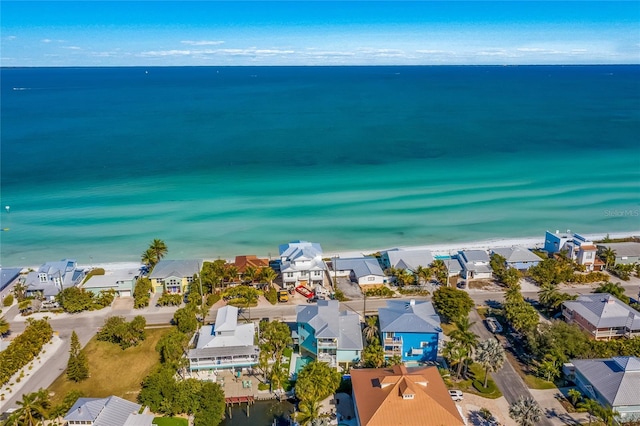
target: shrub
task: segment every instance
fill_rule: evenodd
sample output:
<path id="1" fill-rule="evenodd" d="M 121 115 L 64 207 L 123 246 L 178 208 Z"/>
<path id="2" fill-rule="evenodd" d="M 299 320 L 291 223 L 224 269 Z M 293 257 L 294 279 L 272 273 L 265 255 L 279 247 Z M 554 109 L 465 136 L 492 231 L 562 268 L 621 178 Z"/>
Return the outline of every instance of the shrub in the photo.
<path id="1" fill-rule="evenodd" d="M 265 298 L 273 305 L 276 305 L 277 303 L 277 292 L 274 288 L 270 288 L 269 290 L 264 293 Z"/>
<path id="2" fill-rule="evenodd" d="M 99 275 L 105 275 L 105 270 L 102 268 L 96 268 L 91 270 L 86 274 L 86 275 L 83 281 L 83 283 L 87 282 L 92 276 Z"/>
<path id="3" fill-rule="evenodd" d="M 13 294 L 9 294 L 4 298 L 3 305 L 6 307 L 8 307 L 12 305 L 14 300 L 14 298 Z"/>
<path id="4" fill-rule="evenodd" d="M 393 297 L 394 293 L 393 291 L 386 287 L 384 286 L 365 290 L 365 295 L 369 297 Z"/>
<path id="5" fill-rule="evenodd" d="M 399 293 L 405 295 L 410 295 L 427 296 L 431 293 L 430 292 L 420 287 L 405 287 L 397 289 Z"/>
<path id="6" fill-rule="evenodd" d="M 208 307 L 211 307 L 221 299 L 221 295 L 218 291 L 218 293 L 210 294 L 207 297 L 207 303 Z"/>
<path id="7" fill-rule="evenodd" d="M 341 290 L 337 289 L 335 292 L 335 299 L 341 302 L 348 301 L 351 299 L 346 298 L 344 294 Z"/>
<path id="8" fill-rule="evenodd" d="M 478 380 L 474 380 L 472 384 L 475 389 L 479 392 L 483 394 L 492 394 L 497 391 L 497 388 L 495 384 L 492 380 L 489 380 L 486 388 L 484 387 L 482 382 Z"/>

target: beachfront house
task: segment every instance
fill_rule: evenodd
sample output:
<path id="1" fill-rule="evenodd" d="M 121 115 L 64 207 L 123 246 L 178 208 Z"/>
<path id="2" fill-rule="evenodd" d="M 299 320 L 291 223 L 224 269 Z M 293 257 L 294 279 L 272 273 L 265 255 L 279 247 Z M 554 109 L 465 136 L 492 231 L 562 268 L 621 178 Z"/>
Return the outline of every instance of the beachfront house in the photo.
<path id="1" fill-rule="evenodd" d="M 296 310 L 297 314 L 296 319 L 297 327 L 293 334 L 294 343 L 298 344 L 301 357 L 308 356 L 319 361 L 325 362 L 332 367 L 340 366 L 346 370 L 350 364 L 360 361 L 363 344 L 359 317 L 356 313 L 349 311 L 339 311 L 339 302 L 334 300 L 319 300 L 315 305 L 297 305 Z"/>
<path id="2" fill-rule="evenodd" d="M 203 262 L 200 258 L 193 260 L 162 260 L 155 265 L 149 277 L 151 281 L 153 292 L 186 293 L 190 284 L 193 280 L 194 275 L 198 275 L 201 273 Z"/>
<path id="3" fill-rule="evenodd" d="M 4 300 L 4 298 L 12 292 L 13 286 L 18 281 L 21 272 L 21 268 L 0 268 L 0 305 Z"/>
<path id="4" fill-rule="evenodd" d="M 463 268 L 461 274 L 464 279 L 492 279 L 492 270 L 490 266 L 490 259 L 488 253 L 484 250 L 464 250 L 458 252 L 458 257 Z"/>
<path id="5" fill-rule="evenodd" d="M 26 275 L 24 283 L 26 287 L 26 296 L 42 297 L 49 300 L 53 300 L 57 294 L 64 289 L 76 286 L 80 284 L 86 275 L 84 269 L 78 268 L 76 260 L 72 259 L 64 259 L 60 261 L 48 262 L 44 264 L 36 271 L 31 271 Z"/>
<path id="6" fill-rule="evenodd" d="M 151 426 L 155 416 L 149 413 L 147 408 L 141 414 L 142 405 L 126 400 L 116 396 L 110 396 L 105 398 L 78 398 L 74 404 L 66 414 L 64 418 L 65 424 L 71 426 L 80 425 L 85 426 L 89 425 L 100 426 Z"/>
<path id="7" fill-rule="evenodd" d="M 320 294 L 328 293 L 324 286 L 326 266 L 322 256 L 323 253 L 320 244 L 301 240 L 297 240 L 279 246 L 280 260 L 280 270 L 284 287 L 288 289 L 292 289 L 299 286 L 306 286 Z"/>
<path id="8" fill-rule="evenodd" d="M 430 250 L 422 249 L 410 249 L 408 250 L 395 248 L 393 249 L 380 252 L 380 258 L 379 262 L 383 270 L 386 270 L 391 268 L 404 269 L 415 273 L 418 267 L 428 267 L 433 263 L 434 259 Z"/>
<path id="9" fill-rule="evenodd" d="M 390 368 L 372 369 L 354 369 L 350 371 L 356 419 L 356 425 L 361 426 L 382 426 L 397 425 L 430 426 L 435 425 L 462 426 L 466 424 L 459 410 L 450 396 L 447 388 L 436 366 L 408 368 L 403 365 L 397 365 Z"/>
<path id="10" fill-rule="evenodd" d="M 514 268 L 520 270 L 527 270 L 531 267 L 538 265 L 543 260 L 531 251 L 523 247 L 515 246 L 513 247 L 505 247 L 492 249 L 491 252 L 501 256 L 505 258 L 505 266 L 508 268 Z"/>
<path id="11" fill-rule="evenodd" d="M 440 318 L 430 301 L 416 301 L 412 299 L 408 302 L 388 300 L 386 306 L 378 309 L 382 345 L 384 350 L 385 358 L 389 359 L 395 356 L 400 356 L 403 362 L 418 362 L 435 361 L 438 353 L 439 343 L 443 337 Z"/>
<path id="12" fill-rule="evenodd" d="M 135 284 L 140 273 L 140 268 L 130 268 L 126 269 L 106 270 L 104 275 L 93 275 L 81 286 L 86 290 L 91 292 L 97 296 L 102 291 L 114 290 L 117 297 L 132 297 Z"/>
<path id="13" fill-rule="evenodd" d="M 442 259 L 445 264 L 447 268 L 449 278 L 453 277 L 457 277 L 461 275 L 463 269 L 462 265 L 458 256 L 455 255 L 449 258 Z"/>
<path id="14" fill-rule="evenodd" d="M 263 258 L 259 258 L 255 255 L 243 255 L 239 256 L 236 256 L 233 264 L 237 269 L 239 278 L 243 278 L 244 275 L 248 268 L 253 268 L 257 271 L 263 268 L 269 267 L 269 259 Z"/>
<path id="15" fill-rule="evenodd" d="M 258 363 L 259 349 L 254 343 L 256 328 L 254 323 L 238 324 L 238 308 L 233 306 L 224 306 L 218 310 L 214 324 L 202 326 L 196 336 L 195 348 L 188 351 L 189 367 L 191 371 L 210 370 L 232 370 L 236 371 L 251 367 Z"/>
<path id="16" fill-rule="evenodd" d="M 387 283 L 387 278 L 382 270 L 378 261 L 375 257 L 368 256 L 366 257 L 344 258 L 338 258 L 334 259 L 335 275 L 339 277 L 348 277 L 352 282 L 356 282 L 361 288 L 368 288 L 381 286 Z"/>
<path id="17" fill-rule="evenodd" d="M 562 252 L 566 254 L 567 258 L 574 261 L 578 264 L 584 266 L 587 271 L 601 271 L 605 263 L 597 257 L 597 248 L 591 240 L 577 233 L 571 234 L 568 230 L 566 234 L 558 231 L 552 233 L 546 230 L 544 249 L 550 254 L 554 254 Z"/>
<path id="18" fill-rule="evenodd" d="M 619 243 L 602 243 L 596 245 L 599 254 L 606 249 L 612 249 L 615 253 L 615 261 L 609 267 L 621 264 L 629 264 L 640 263 L 640 243 L 636 242 L 623 242 Z"/>
<path id="19" fill-rule="evenodd" d="M 640 420 L 640 371 L 640 358 L 632 356 L 617 356 L 612 358 L 600 359 L 574 359 L 562 369 L 569 374 L 569 378 L 574 381 L 582 393 L 587 397 L 595 400 L 604 407 L 610 407 L 618 413 L 616 419 L 618 424 Z"/>
<path id="20" fill-rule="evenodd" d="M 625 337 L 630 338 L 640 336 L 640 313 L 610 294 L 604 293 L 580 295 L 576 300 L 563 302 L 562 311 L 563 316 L 568 323 L 575 324 L 593 338 L 597 340 L 609 340 L 613 338 Z"/>

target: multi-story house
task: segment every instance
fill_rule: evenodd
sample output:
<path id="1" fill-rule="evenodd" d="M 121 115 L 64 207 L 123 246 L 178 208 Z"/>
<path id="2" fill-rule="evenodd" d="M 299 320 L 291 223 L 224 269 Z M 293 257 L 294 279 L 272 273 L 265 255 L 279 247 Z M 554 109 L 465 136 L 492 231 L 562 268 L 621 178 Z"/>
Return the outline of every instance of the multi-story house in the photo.
<path id="1" fill-rule="evenodd" d="M 151 281 L 153 292 L 186 293 L 190 284 L 193 280 L 194 275 L 200 275 L 202 269 L 203 261 L 199 259 L 195 260 L 162 260 L 155 265 L 149 277 Z"/>
<path id="2" fill-rule="evenodd" d="M 382 270 L 378 261 L 375 257 L 369 257 L 347 258 L 338 258 L 334 259 L 335 276 L 348 277 L 352 282 L 356 282 L 362 288 L 381 286 L 387 282 L 387 278 Z"/>
<path id="3" fill-rule="evenodd" d="M 546 230 L 544 249 L 550 254 L 554 254 L 562 252 L 566 254 L 567 258 L 576 262 L 576 263 L 585 267 L 587 271 L 601 271 L 605 263 L 597 257 L 597 248 L 591 240 L 577 233 L 571 234 L 561 234 L 557 230 L 555 234 Z"/>
<path id="4" fill-rule="evenodd" d="M 334 300 L 319 300 L 316 304 L 304 306 L 297 306 L 297 331 L 293 333 L 294 343 L 298 343 L 301 356 L 308 356 L 328 364 L 333 367 L 341 366 L 346 369 L 352 364 L 360 360 L 363 344 L 359 318 L 356 313 L 349 311 L 339 312 L 339 302 Z"/>
<path id="5" fill-rule="evenodd" d="M 386 270 L 392 267 L 400 269 L 405 269 L 415 273 L 418 267 L 428 267 L 433 263 L 434 258 L 430 250 L 416 249 L 406 250 L 398 248 L 380 252 L 380 264 L 383 270 Z"/>
<path id="6" fill-rule="evenodd" d="M 442 331 L 440 318 L 437 314 L 431 302 L 427 301 L 416 301 L 412 299 L 408 302 L 404 301 L 387 301 L 387 306 L 378 309 L 380 326 L 381 340 L 386 359 L 395 356 L 400 356 L 403 362 L 416 362 L 435 361 L 438 353 L 439 343 L 442 338 Z"/>
<path id="7" fill-rule="evenodd" d="M 65 259 L 55 262 L 48 262 L 44 264 L 36 271 L 29 272 L 25 278 L 26 292 L 27 296 L 40 296 L 48 299 L 52 299 L 60 292 L 65 289 L 79 285 L 86 275 L 84 269 L 78 268 L 76 260 L 70 259 Z"/>
<path id="8" fill-rule="evenodd" d="M 283 284 L 286 288 L 291 289 L 300 285 L 307 286 L 319 293 L 325 293 L 324 287 L 324 283 L 326 267 L 322 257 L 322 249 L 320 245 L 321 244 L 299 240 L 284 244 L 279 246 L 280 260 L 280 270 L 282 277 Z"/>
<path id="9" fill-rule="evenodd" d="M 563 302 L 562 314 L 568 323 L 575 324 L 583 330 L 591 337 L 598 340 L 608 340 L 612 338 L 623 337 L 633 338 L 640 335 L 640 313 L 610 294 L 602 293 L 580 295 L 576 300 Z"/>
<path id="10" fill-rule="evenodd" d="M 464 250 L 459 252 L 458 258 L 463 267 L 461 274 L 464 279 L 488 279 L 492 278 L 492 270 L 490 266 L 490 259 L 488 253 L 483 250 Z"/>
<path id="11" fill-rule="evenodd" d="M 198 333 L 195 349 L 190 349 L 188 353 L 190 371 L 207 370 L 235 370 L 242 369 L 256 365 L 259 357 L 259 348 L 254 343 L 256 328 L 254 323 L 237 324 L 238 308 L 231 306 L 225 306 L 218 310 L 214 324 L 202 326 Z"/>

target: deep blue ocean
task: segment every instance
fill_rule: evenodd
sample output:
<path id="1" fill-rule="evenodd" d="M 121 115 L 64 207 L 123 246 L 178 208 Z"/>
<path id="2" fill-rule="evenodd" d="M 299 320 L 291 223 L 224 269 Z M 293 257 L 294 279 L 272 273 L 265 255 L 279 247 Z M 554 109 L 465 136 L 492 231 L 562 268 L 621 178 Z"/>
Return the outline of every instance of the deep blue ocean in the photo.
<path id="1" fill-rule="evenodd" d="M 69 257 L 83 263 L 137 260 L 154 237 L 167 242 L 170 258 L 231 258 L 238 254 L 276 255 L 278 245 L 297 238 L 319 242 L 326 252 L 373 249 L 509 237 L 541 236 L 548 229 L 568 229 L 584 233 L 640 231 L 640 66 L 547 66 L 487 67 L 440 66 L 434 67 L 255 67 L 55 68 L 1 69 L 1 266 L 33 265 Z"/>

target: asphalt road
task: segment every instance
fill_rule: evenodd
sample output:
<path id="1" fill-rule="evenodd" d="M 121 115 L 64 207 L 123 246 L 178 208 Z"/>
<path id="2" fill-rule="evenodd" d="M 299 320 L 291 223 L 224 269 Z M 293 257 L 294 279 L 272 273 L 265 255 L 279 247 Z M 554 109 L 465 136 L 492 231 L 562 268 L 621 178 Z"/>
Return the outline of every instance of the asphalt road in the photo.
<path id="1" fill-rule="evenodd" d="M 153 306 L 142 310 L 135 310 L 131 308 L 111 308 L 71 315 L 63 314 L 50 318 L 50 322 L 55 332 L 58 332 L 64 344 L 50 360 L 45 368 L 41 368 L 28 379 L 18 394 L 0 403 L 0 412 L 7 408 L 16 406 L 15 402 L 21 399 L 23 394 L 34 392 L 40 388 L 48 388 L 67 366 L 70 335 L 75 330 L 82 346 L 86 345 L 102 325 L 108 316 L 121 315 L 129 320 L 138 315 L 144 315 L 149 325 L 160 324 L 169 324 L 177 308 L 161 308 Z M 505 363 L 504 368 L 494 375 L 496 383 L 510 403 L 522 394 L 530 395 L 527 388 L 509 363 Z M 253 320 L 265 318 L 287 321 L 295 321 L 296 305 L 290 304 L 249 308 L 241 314 L 244 318 Z M 341 310 L 350 310 L 362 315 L 366 303 L 366 314 L 376 314 L 378 308 L 386 305 L 386 300 L 367 298 L 341 303 Z M 484 305 L 491 301 L 503 301 L 503 293 L 478 290 L 470 290 L 469 294 L 476 305 Z M 5 318 L 10 321 L 11 333 L 21 333 L 25 327 L 25 319 L 15 315 L 19 314 L 15 305 L 5 313 Z M 492 336 L 479 319 L 477 312 L 472 311 L 471 321 L 476 321 L 473 331 L 484 338 Z M 638 284 L 624 286 L 628 296 L 637 296 Z M 563 290 L 571 294 L 588 293 L 590 288 L 571 288 Z M 207 315 L 206 322 L 212 322 L 215 318 L 218 309 L 212 308 Z M 524 292 L 523 297 L 537 300 L 537 292 Z M 413 297 L 417 300 L 426 300 L 426 297 Z"/>

